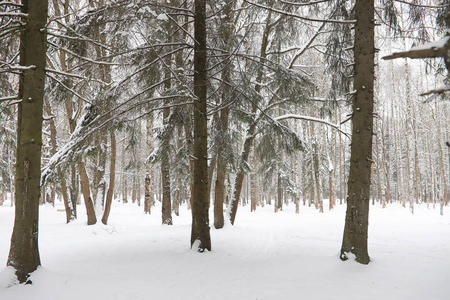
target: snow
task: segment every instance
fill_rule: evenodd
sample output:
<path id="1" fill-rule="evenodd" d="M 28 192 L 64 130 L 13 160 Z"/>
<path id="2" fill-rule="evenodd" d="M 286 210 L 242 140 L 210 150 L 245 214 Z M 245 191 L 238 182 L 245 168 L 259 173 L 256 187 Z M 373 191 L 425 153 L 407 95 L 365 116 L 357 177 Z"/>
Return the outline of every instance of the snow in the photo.
<path id="1" fill-rule="evenodd" d="M 410 51 L 424 50 L 429 49 L 437 49 L 444 48 L 450 38 L 450 36 L 446 36 L 436 41 L 430 42 L 425 44 L 412 47 Z"/>
<path id="2" fill-rule="evenodd" d="M 156 19 L 159 20 L 164 21 L 168 21 L 168 16 L 165 14 L 159 14 Z"/>
<path id="3" fill-rule="evenodd" d="M 440 216 L 439 209 L 428 209 L 425 204 L 416 205 L 414 215 L 397 203 L 382 209 L 379 205 L 371 206 L 369 237 L 370 264 L 366 266 L 352 261 L 340 262 L 339 255 L 346 206 L 337 205 L 334 210 L 321 214 L 312 207 L 300 207 L 300 213 L 295 215 L 295 205 L 284 206 L 283 211 L 275 214 L 272 206 L 258 207 L 256 212 L 250 213 L 250 206 L 239 207 L 235 227 L 228 224 L 221 230 L 211 229 L 213 251 L 200 254 L 189 248 L 191 213 L 184 205 L 180 207 L 180 217 L 174 216 L 174 226 L 160 226 L 160 203 L 149 216 L 143 213 L 143 207 L 115 202 L 111 211 L 110 225 L 87 226 L 84 206 L 78 206 L 79 220 L 66 225 L 61 202 L 54 207 L 48 205 L 40 207 L 40 249 L 42 265 L 31 277 L 33 285 L 14 285 L 14 270 L 8 268 L 0 269 L 0 300 L 95 299 L 115 300 L 142 299 L 307 299 L 334 299 L 433 300 L 449 299 L 450 261 L 450 215 Z M 0 265 L 6 265 L 15 210 L 6 202 L 0 209 Z"/>

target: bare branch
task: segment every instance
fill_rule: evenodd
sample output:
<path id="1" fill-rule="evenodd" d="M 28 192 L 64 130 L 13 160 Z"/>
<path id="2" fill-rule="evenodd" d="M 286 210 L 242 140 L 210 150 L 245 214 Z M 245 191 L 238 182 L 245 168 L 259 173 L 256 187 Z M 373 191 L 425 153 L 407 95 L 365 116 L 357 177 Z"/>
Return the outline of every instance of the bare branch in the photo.
<path id="1" fill-rule="evenodd" d="M 47 76 L 54 80 L 67 90 L 69 91 L 79 98 L 85 102 L 89 104 L 91 104 L 93 103 L 89 100 L 78 94 L 77 92 L 66 85 L 61 81 L 55 77 L 50 74 L 46 74 L 46 76 Z"/>
<path id="2" fill-rule="evenodd" d="M 445 85 L 433 90 L 428 91 L 424 93 L 420 94 L 420 96 L 425 96 L 433 94 L 440 94 L 445 92 L 450 91 L 450 85 Z"/>

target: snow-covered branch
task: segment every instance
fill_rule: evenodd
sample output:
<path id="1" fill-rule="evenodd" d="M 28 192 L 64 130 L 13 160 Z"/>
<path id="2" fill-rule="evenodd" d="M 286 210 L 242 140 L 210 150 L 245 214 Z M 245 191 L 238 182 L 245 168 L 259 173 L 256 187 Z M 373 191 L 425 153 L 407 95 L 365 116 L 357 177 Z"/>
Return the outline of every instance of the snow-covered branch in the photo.
<path id="1" fill-rule="evenodd" d="M 350 138 L 351 134 L 340 129 L 338 125 L 335 124 L 322 119 L 313 117 L 300 115 L 291 114 L 288 114 L 273 118 L 274 120 L 279 121 L 290 119 L 295 119 L 308 121 L 321 123 L 334 128 L 345 135 L 346 136 Z"/>
<path id="2" fill-rule="evenodd" d="M 88 81 L 88 79 L 84 77 L 77 74 L 70 73 L 58 70 L 47 68 L 46 67 L 46 72 L 54 73 L 60 75 L 64 76 L 69 77 L 77 78 L 83 80 Z"/>
<path id="3" fill-rule="evenodd" d="M 28 14 L 17 12 L 0 12 L 0 17 L 14 17 L 27 18 L 28 16 Z"/>
<path id="4" fill-rule="evenodd" d="M 332 23 L 349 24 L 354 24 L 357 22 L 354 20 L 346 20 L 326 19 L 322 19 L 312 18 L 301 16 L 297 14 L 290 13 L 285 11 L 276 9 L 268 6 L 263 5 L 253 2 L 246 0 L 243 1 L 254 6 L 280 14 L 291 17 L 307 21 L 318 22 Z"/>
<path id="5" fill-rule="evenodd" d="M 18 100 L 19 98 L 19 96 L 17 95 L 12 96 L 0 97 L 0 103 L 2 102 L 14 100 Z"/>
<path id="6" fill-rule="evenodd" d="M 449 6 L 450 4 L 436 5 L 431 5 L 421 4 L 409 2 L 402 0 L 393 0 L 396 2 L 409 5 L 410 6 L 418 7 L 429 8 L 445 8 Z"/>
<path id="7" fill-rule="evenodd" d="M 327 2 L 331 2 L 331 0 L 322 0 L 306 2 L 299 2 L 301 3 L 287 1 L 281 0 L 279 0 L 279 2 L 285 4 L 294 6 L 298 7 L 302 6 L 306 6 L 315 5 L 321 3 Z"/>
<path id="8" fill-rule="evenodd" d="M 61 34 L 58 34 L 49 30 L 47 33 L 49 35 L 63 39 L 73 40 L 76 41 L 89 42 L 95 45 L 105 49 L 109 51 L 111 51 L 111 48 L 99 42 L 89 38 L 82 36 L 78 37 L 74 36 L 70 36 Z"/>
<path id="9" fill-rule="evenodd" d="M 29 66 L 26 66 L 14 65 L 7 68 L 0 68 L 0 73 L 4 73 L 16 71 L 22 71 L 31 70 L 36 68 L 37 67 L 33 65 Z"/>
<path id="10" fill-rule="evenodd" d="M 0 6 L 10 6 L 23 7 L 23 5 L 21 4 L 9 1 L 2 1 L 1 3 L 0 1 Z"/>
<path id="11" fill-rule="evenodd" d="M 446 36 L 439 40 L 411 48 L 409 51 L 396 52 L 390 55 L 382 57 L 382 59 L 387 60 L 398 58 L 424 58 L 443 57 L 447 57 L 447 46 L 450 41 L 450 36 Z"/>

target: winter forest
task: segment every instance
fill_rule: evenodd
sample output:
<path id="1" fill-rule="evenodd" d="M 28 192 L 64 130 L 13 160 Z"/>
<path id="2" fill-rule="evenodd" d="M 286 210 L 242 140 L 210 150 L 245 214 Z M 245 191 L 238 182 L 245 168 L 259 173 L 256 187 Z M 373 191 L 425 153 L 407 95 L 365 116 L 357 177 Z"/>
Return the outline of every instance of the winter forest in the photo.
<path id="1" fill-rule="evenodd" d="M 450 221 L 448 209 L 450 198 L 450 103 L 448 99 L 450 58 L 450 1 L 442 0 L 22 0 L 0 1 L 0 265 L 0 299 L 346 299 L 350 294 L 356 299 L 446 299 L 450 292 Z"/>

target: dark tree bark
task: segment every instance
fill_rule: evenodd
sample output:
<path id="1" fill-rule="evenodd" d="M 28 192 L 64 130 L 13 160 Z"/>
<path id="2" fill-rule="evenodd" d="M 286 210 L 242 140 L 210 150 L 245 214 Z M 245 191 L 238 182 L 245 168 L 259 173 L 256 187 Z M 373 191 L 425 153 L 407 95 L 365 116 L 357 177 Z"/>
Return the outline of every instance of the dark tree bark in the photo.
<path id="1" fill-rule="evenodd" d="M 194 51 L 194 94 L 196 98 L 194 100 L 194 171 L 193 178 L 194 182 L 193 191 L 192 216 L 193 216 L 191 238 L 191 247 L 196 246 L 199 252 L 203 252 L 206 250 L 211 250 L 211 243 L 208 211 L 209 207 L 208 175 L 207 154 L 207 75 L 206 64 L 207 60 L 206 43 L 206 0 L 195 0 L 194 35 L 195 42 Z"/>
<path id="2" fill-rule="evenodd" d="M 110 173 L 110 180 L 108 189 L 105 202 L 104 210 L 102 218 L 102 223 L 106 225 L 107 225 L 108 218 L 110 213 L 113 196 L 114 192 L 115 182 L 116 157 L 116 141 L 115 137 L 114 128 L 111 128 L 110 131 L 111 152 Z"/>
<path id="3" fill-rule="evenodd" d="M 163 193 L 162 198 L 162 224 L 169 225 L 173 225 L 172 216 L 171 195 L 170 172 L 170 162 L 169 157 L 170 149 L 169 138 L 167 135 L 162 142 L 163 153 L 161 160 L 161 171 L 162 189 Z M 163 124 L 167 125 L 170 112 L 170 108 L 164 108 L 163 115 Z"/>
<path id="4" fill-rule="evenodd" d="M 38 247 L 38 225 L 41 169 L 40 165 L 41 155 L 44 89 L 45 83 L 46 49 L 46 33 L 44 29 L 47 21 L 48 4 L 47 0 L 37 1 L 22 0 L 22 12 L 28 15 L 20 35 L 20 65 L 29 69 L 24 70 L 20 77 L 19 86 L 19 97 L 23 100 L 18 104 L 17 149 L 15 184 L 15 198 L 16 202 L 14 227 L 11 240 L 11 245 L 7 265 L 15 268 L 18 280 L 22 283 L 27 281 L 30 273 L 36 270 L 40 263 L 40 257 Z"/>
<path id="5" fill-rule="evenodd" d="M 353 104 L 353 121 L 350 169 L 348 184 L 348 190 L 347 207 L 344 232 L 340 259 L 348 260 L 348 253 L 353 253 L 356 257 L 356 261 L 363 264 L 368 264 L 370 260 L 368 253 L 367 241 L 368 235 L 368 223 L 371 177 L 372 151 L 373 122 L 374 70 L 374 0 L 356 0 L 355 11 L 356 18 L 354 56 L 355 63 L 354 86 L 355 93 Z"/>
<path id="6" fill-rule="evenodd" d="M 89 179 L 86 170 L 85 166 L 81 157 L 78 160 L 78 172 L 79 170 L 81 188 L 83 196 L 85 203 L 87 218 L 87 225 L 92 225 L 96 224 L 97 220 L 95 212 L 94 203 L 93 203 L 90 191 L 89 184 Z"/>

